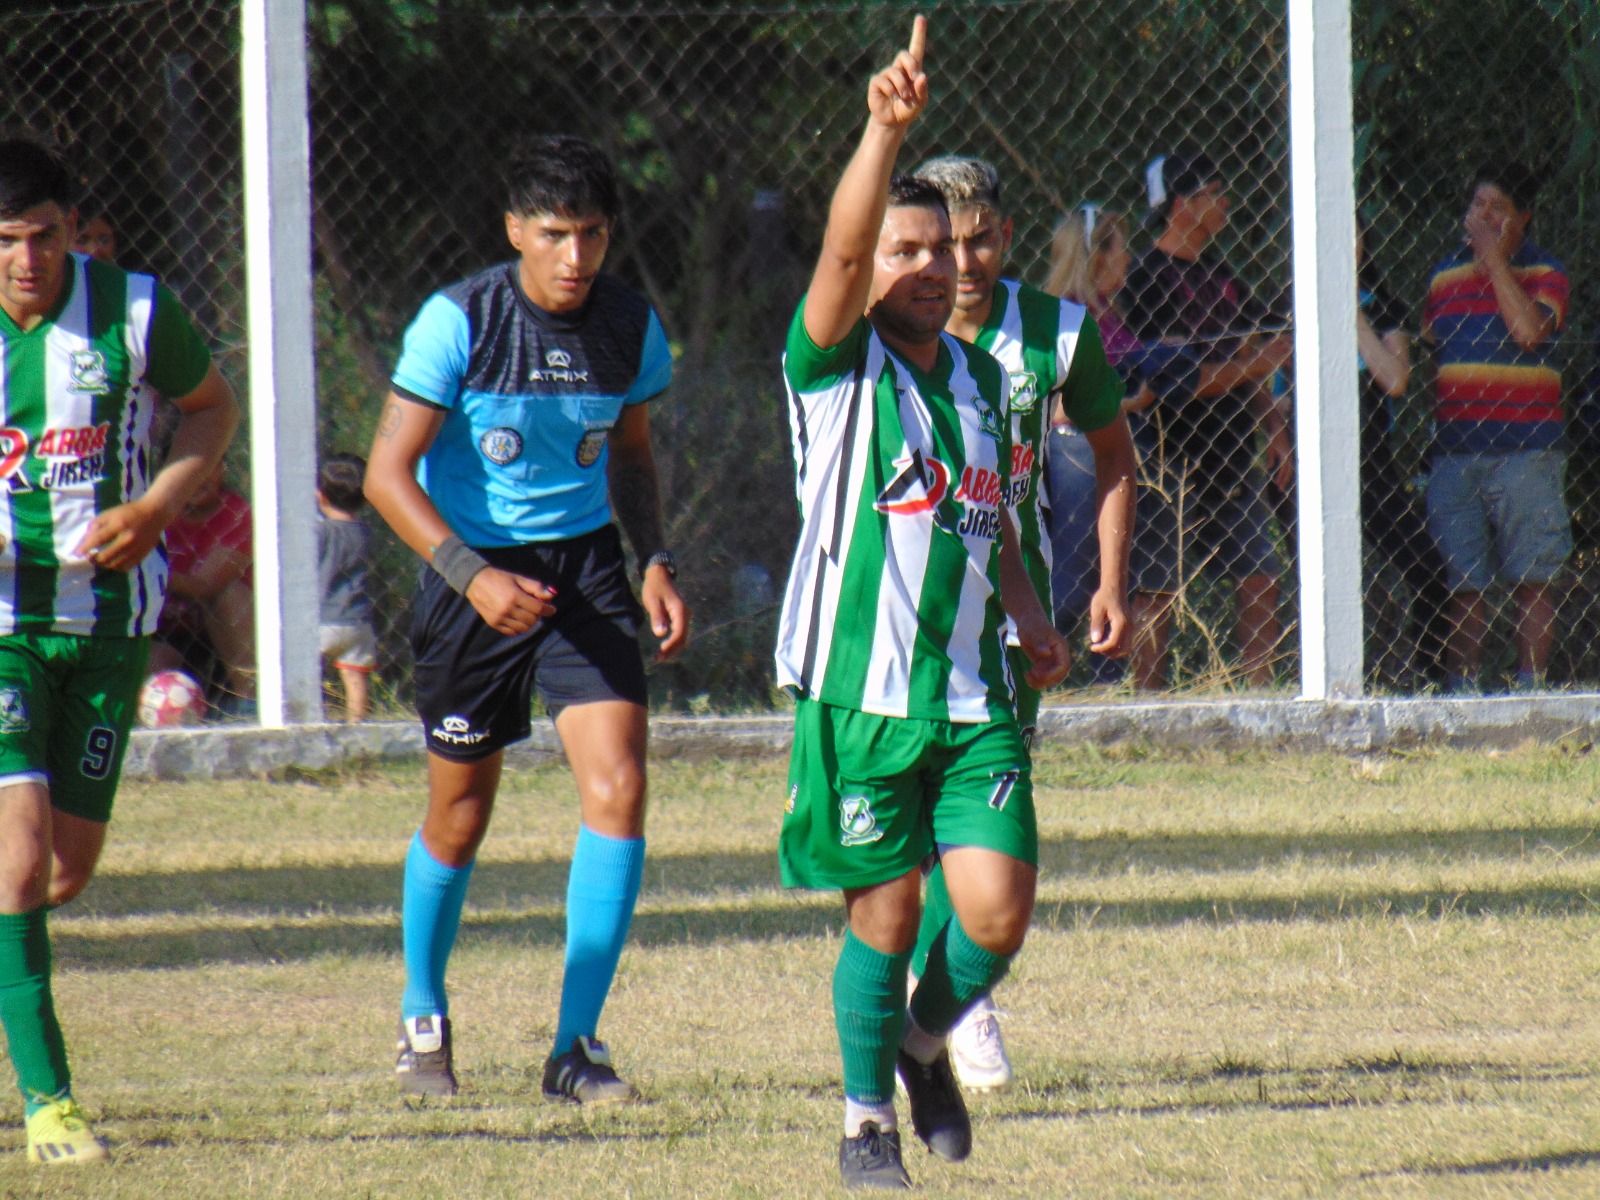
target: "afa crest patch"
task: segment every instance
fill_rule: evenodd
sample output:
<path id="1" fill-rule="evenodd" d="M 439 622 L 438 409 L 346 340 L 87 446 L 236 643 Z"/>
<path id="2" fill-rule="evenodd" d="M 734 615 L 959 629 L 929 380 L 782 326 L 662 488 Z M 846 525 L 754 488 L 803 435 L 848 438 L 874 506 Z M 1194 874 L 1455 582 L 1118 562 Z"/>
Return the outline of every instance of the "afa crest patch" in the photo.
<path id="1" fill-rule="evenodd" d="M 883 838 L 883 830 L 878 826 L 869 798 L 862 796 L 841 797 L 840 805 L 841 845 L 848 847 L 873 843 Z"/>
<path id="2" fill-rule="evenodd" d="M 496 427 L 485 432 L 479 439 L 480 449 L 484 456 L 497 465 L 506 466 L 520 457 L 523 449 L 523 439 L 518 431 L 509 427 Z"/>
<path id="3" fill-rule="evenodd" d="M 598 460 L 605 445 L 609 429 L 592 429 L 586 432 L 576 447 L 575 460 L 580 467 L 587 468 L 591 466 Z"/>

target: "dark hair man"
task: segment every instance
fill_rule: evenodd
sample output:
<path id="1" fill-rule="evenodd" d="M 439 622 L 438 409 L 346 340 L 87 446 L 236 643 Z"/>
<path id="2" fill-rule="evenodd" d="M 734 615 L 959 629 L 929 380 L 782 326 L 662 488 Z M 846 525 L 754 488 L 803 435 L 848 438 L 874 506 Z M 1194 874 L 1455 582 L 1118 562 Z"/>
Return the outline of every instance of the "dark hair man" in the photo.
<path id="1" fill-rule="evenodd" d="M 1570 284 L 1561 264 L 1527 238 L 1538 188 L 1536 176 L 1520 163 L 1490 163 L 1475 173 L 1461 244 L 1436 269 L 1427 292 L 1423 336 L 1436 346 L 1436 438 L 1427 493 L 1428 524 L 1444 558 L 1452 618 L 1446 666 L 1452 691 L 1476 688 L 1488 618 L 1483 593 L 1497 574 L 1512 585 L 1516 605 L 1517 683 L 1524 688 L 1541 685 L 1552 648 L 1554 613 L 1549 584 L 1572 552 L 1571 523 L 1564 492 L 1566 459 L 1562 381 L 1555 353 L 1567 306 Z"/>
<path id="2" fill-rule="evenodd" d="M 924 162 L 913 174 L 939 186 L 949 211 L 957 279 L 955 306 L 945 331 L 993 354 L 1008 372 L 1008 408 L 1012 443 L 1011 486 L 1006 505 L 1018 525 L 1021 555 L 1042 607 L 1052 614 L 1049 500 L 1043 491 L 1047 431 L 1088 440 L 1097 475 L 1100 581 L 1090 604 L 1091 651 L 1119 658 L 1132 635 L 1126 607 L 1128 553 L 1133 527 L 1135 461 L 1130 431 L 1120 409 L 1125 385 L 1107 363 L 1097 324 L 1084 307 L 1001 276 L 1014 225 L 1002 206 L 998 173 L 989 163 L 971 157 L 945 156 Z M 1006 1087 L 1012 1075 L 991 998 L 985 994 L 962 1018 L 950 1035 L 951 1060 L 960 1081 L 971 1091 Z M 951 914 L 941 866 L 931 872 L 922 925 L 912 963 L 913 976 L 921 974 L 929 947 Z M 1024 679 L 1029 663 L 1009 630 L 1008 649 L 1016 682 L 1017 718 L 1025 746 L 1031 746 L 1042 696 Z"/>
<path id="3" fill-rule="evenodd" d="M 593 1103 L 632 1099 L 635 1089 L 618 1077 L 596 1031 L 636 903 L 644 857 L 646 682 L 636 639 L 640 608 L 627 579 L 613 505 L 639 562 L 644 610 L 665 659 L 686 643 L 689 614 L 675 586 L 676 565 L 663 540 L 647 403 L 670 383 L 671 358 L 659 319 L 645 299 L 601 271 L 619 209 L 615 171 L 601 150 L 575 136 L 533 137 L 510 158 L 505 231 L 518 256 L 433 295 L 410 327 L 369 459 L 365 494 L 398 535 L 425 560 L 412 638 L 417 696 L 428 748 L 430 807 L 407 857 L 403 917 L 406 970 L 396 1071 L 403 1091 L 449 1095 L 456 1090 L 444 973 L 477 849 L 488 827 L 506 745 L 530 736 L 531 689 L 537 683 L 579 787 L 582 821 L 569 878 L 566 959 L 556 1037 L 542 1080 L 547 1097 Z"/>
<path id="4" fill-rule="evenodd" d="M 64 1040 L 52 1001 L 47 913 L 83 891 L 100 857 L 167 576 L 166 558 L 153 552 L 193 491 L 216 468 L 239 422 L 238 407 L 198 333 L 173 295 L 154 279 L 69 253 L 78 230 L 71 175 L 56 151 L 26 136 L 0 137 L 0 399 L 5 406 L 0 463 L 0 704 L 0 1019 L 25 1102 L 29 1160 L 48 1165 L 98 1162 L 108 1156 L 73 1097 Z M 151 422 L 164 396 L 181 412 L 165 466 L 151 478 Z"/>
<path id="5" fill-rule="evenodd" d="M 1272 537 L 1264 483 L 1255 467 L 1257 431 L 1266 430 L 1268 467 L 1282 488 L 1292 481 L 1293 462 L 1285 415 L 1275 407 L 1269 380 L 1289 359 L 1293 345 L 1285 335 L 1262 337 L 1255 333 L 1269 316 L 1211 246 L 1227 222 L 1230 205 L 1220 173 L 1205 153 L 1166 155 L 1152 162 L 1146 180 L 1152 216 L 1162 228 L 1153 246 L 1133 264 L 1125 286 L 1129 324 L 1141 341 L 1188 345 L 1202 361 L 1196 398 L 1170 413 L 1157 413 L 1162 425 L 1157 492 L 1167 498 L 1136 531 L 1132 560 L 1135 623 L 1140 631 L 1132 651 L 1132 672 L 1138 687 L 1164 687 L 1172 609 L 1183 574 L 1182 549 L 1192 546 L 1236 583 L 1237 592 L 1236 639 L 1246 680 L 1255 684 L 1270 684 L 1280 629 L 1276 614 L 1281 568 Z"/>
<path id="6" fill-rule="evenodd" d="M 834 1009 L 844 1067 L 845 1127 L 838 1163 L 845 1186 L 910 1186 L 901 1157 L 894 1093 L 897 1070 L 908 1091 L 913 1128 L 935 1154 L 955 1162 L 971 1152 L 971 1126 L 950 1065 L 946 1037 L 962 1013 L 1001 977 L 1027 931 L 1036 883 L 1037 841 L 1028 758 L 1017 723 L 1002 634 L 1008 612 L 1034 668 L 1028 682 L 1042 689 L 1064 676 L 1070 658 L 1026 574 L 1007 505 L 1012 459 L 1004 370 L 992 356 L 945 333 L 957 287 L 949 218 L 939 190 L 924 181 L 891 179 L 905 132 L 927 103 L 926 20 L 917 17 L 909 48 L 869 83 L 867 128 L 834 193 L 812 284 L 791 325 L 784 357 L 803 524 L 783 604 L 777 653 L 778 682 L 798 695 L 789 795 L 778 851 L 785 885 L 842 890 L 850 925 L 833 981 Z M 922 862 L 938 847 L 955 913 L 935 938 L 908 1014 L 905 976 L 918 928 Z"/>

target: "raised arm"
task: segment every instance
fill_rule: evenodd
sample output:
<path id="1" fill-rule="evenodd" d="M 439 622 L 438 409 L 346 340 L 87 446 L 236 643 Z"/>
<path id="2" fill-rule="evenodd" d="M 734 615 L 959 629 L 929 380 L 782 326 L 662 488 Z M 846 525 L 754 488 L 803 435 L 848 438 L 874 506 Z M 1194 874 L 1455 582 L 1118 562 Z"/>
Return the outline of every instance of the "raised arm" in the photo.
<path id="1" fill-rule="evenodd" d="M 888 184 L 906 131 L 928 102 L 928 79 L 922 68 L 926 44 L 926 19 L 917 16 L 908 49 L 900 52 L 892 65 L 873 77 L 868 90 L 869 118 L 860 143 L 834 193 L 818 262 L 806 299 L 803 320 L 808 335 L 819 348 L 827 349 L 842 342 L 863 314 L 871 289 L 874 254 L 887 205 Z"/>

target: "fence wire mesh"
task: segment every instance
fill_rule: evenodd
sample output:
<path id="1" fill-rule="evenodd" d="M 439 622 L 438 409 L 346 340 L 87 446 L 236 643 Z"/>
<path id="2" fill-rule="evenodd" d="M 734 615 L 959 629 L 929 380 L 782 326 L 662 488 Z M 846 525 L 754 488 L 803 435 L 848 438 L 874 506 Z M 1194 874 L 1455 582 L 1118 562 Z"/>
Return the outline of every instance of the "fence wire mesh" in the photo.
<path id="1" fill-rule="evenodd" d="M 776 603 L 798 525 L 777 354 L 817 246 L 832 188 L 859 135 L 866 78 L 902 44 L 913 10 L 930 15 L 933 102 L 901 156 L 906 168 L 934 153 L 977 154 L 998 167 L 1014 232 L 1011 273 L 1089 304 L 1128 380 L 1145 492 L 1133 583 L 1148 632 L 1131 669 L 1080 662 L 1072 682 L 1187 689 L 1296 680 L 1292 426 L 1286 32 L 1282 0 L 926 3 L 510 6 L 477 0 L 310 3 L 319 439 L 323 453 L 366 450 L 405 326 L 431 291 L 508 256 L 497 165 L 520 133 L 578 132 L 608 149 L 625 178 L 624 212 L 607 267 L 650 296 L 676 354 L 675 387 L 653 416 L 668 529 L 697 625 L 689 653 L 652 671 L 655 698 L 676 708 L 768 703 Z M 1363 310 L 1379 349 L 1364 348 L 1361 480 L 1369 684 L 1385 690 L 1595 683 L 1600 442 L 1593 349 L 1600 185 L 1600 13 L 1582 0 L 1358 0 L 1353 9 L 1359 204 L 1364 233 Z M 161 275 L 195 313 L 237 387 L 244 388 L 237 8 L 212 0 L 147 0 L 0 15 L 1 120 L 52 135 L 68 148 L 116 235 L 120 263 Z M 1527 247 L 1511 262 L 1524 289 L 1562 313 L 1551 345 L 1513 355 L 1487 272 L 1435 270 L 1460 249 L 1474 170 L 1520 160 L 1544 178 Z M 1059 620 L 1078 629 L 1093 563 L 1083 437 L 1051 437 Z M 408 622 L 416 568 L 408 551 L 375 527 L 380 698 L 401 708 L 409 701 Z M 247 492 L 248 464 L 236 452 L 229 480 Z M 1152 214 L 1152 182 L 1174 197 Z M 1571 296 L 1551 282 L 1559 261 Z"/>

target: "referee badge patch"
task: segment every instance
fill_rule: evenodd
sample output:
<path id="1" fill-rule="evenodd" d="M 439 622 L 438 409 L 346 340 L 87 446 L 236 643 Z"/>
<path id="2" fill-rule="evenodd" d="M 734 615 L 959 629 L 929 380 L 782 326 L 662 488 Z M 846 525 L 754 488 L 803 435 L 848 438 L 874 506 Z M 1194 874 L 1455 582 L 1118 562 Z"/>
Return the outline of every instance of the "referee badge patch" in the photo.
<path id="1" fill-rule="evenodd" d="M 840 803 L 841 845 L 848 847 L 873 843 L 883 838 L 883 830 L 878 826 L 868 798 L 861 796 L 842 797 Z"/>
<path id="2" fill-rule="evenodd" d="M 583 468 L 588 468 L 597 461 L 605 444 L 609 429 L 589 429 L 577 445 L 575 455 L 576 463 Z"/>
<path id="3" fill-rule="evenodd" d="M 485 432 L 479 439 L 480 449 L 486 458 L 497 465 L 505 466 L 516 460 L 521 455 L 523 448 L 523 439 L 518 431 L 509 427 L 496 427 Z"/>

